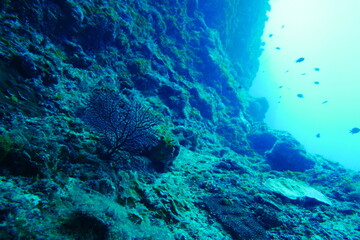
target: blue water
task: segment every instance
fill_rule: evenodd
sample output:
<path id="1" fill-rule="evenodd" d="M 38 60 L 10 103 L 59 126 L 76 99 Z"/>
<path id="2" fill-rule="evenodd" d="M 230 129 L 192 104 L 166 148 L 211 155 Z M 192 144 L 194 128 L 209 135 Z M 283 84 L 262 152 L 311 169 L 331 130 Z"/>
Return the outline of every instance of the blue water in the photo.
<path id="1" fill-rule="evenodd" d="M 337 161 L 349 168 L 360 170 L 360 134 L 350 134 L 350 130 L 355 127 L 360 127 L 360 111 L 358 111 L 360 103 L 360 90 L 358 58 L 360 54 L 360 47 L 358 43 L 360 32 L 356 25 L 360 20 L 360 1 L 350 1 L 343 2 L 315 0 L 296 0 L 292 1 L 282 0 L 271 1 L 272 9 L 268 14 L 269 20 L 264 31 L 263 40 L 265 44 L 259 71 L 250 92 L 255 96 L 268 98 L 270 106 L 265 121 L 273 128 L 287 131 L 294 135 L 305 147 L 310 152 L 320 154 L 331 160 Z M 304 58 L 303 61 L 296 61 L 300 58 Z"/>

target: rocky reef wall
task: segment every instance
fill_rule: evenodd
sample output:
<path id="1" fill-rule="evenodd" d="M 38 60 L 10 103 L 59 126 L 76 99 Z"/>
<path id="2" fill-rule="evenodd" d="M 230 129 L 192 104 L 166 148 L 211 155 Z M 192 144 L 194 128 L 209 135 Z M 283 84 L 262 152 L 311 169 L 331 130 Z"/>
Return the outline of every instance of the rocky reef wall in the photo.
<path id="1" fill-rule="evenodd" d="M 265 99 L 254 99 L 247 92 L 258 69 L 258 58 L 261 53 L 261 36 L 270 6 L 267 0 L 175 0 L 65 1 L 53 0 L 6 1 L 0 3 L 0 181 L 0 239 L 273 239 L 281 237 L 288 239 L 356 239 L 359 229 L 359 174 L 347 170 L 319 156 L 308 154 L 299 143 L 288 134 L 269 129 L 262 121 L 268 106 Z"/>

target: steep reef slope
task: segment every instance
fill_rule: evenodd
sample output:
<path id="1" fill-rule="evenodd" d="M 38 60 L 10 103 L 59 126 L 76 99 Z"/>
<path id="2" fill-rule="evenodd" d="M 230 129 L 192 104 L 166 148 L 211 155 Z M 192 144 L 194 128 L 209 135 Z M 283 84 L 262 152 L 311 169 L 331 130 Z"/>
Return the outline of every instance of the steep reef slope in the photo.
<path id="1" fill-rule="evenodd" d="M 360 174 L 348 170 L 319 156 L 308 154 L 299 143 L 288 134 L 269 129 L 262 121 L 268 106 L 265 99 L 254 99 L 247 93 L 258 68 L 258 58 L 261 53 L 261 37 L 269 6 L 267 0 L 171 0 L 72 1 L 8 0 L 0 2 L 0 122 L 0 239 L 258 239 L 360 239 L 359 203 L 360 199 Z"/>

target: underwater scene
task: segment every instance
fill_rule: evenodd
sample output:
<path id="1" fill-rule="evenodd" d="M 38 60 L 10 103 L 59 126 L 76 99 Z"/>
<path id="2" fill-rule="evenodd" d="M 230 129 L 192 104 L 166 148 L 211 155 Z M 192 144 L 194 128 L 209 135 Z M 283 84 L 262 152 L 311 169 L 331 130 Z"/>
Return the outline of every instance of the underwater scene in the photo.
<path id="1" fill-rule="evenodd" d="M 1 0 L 0 8 L 0 239 L 8 240 L 169 240 L 308 240 L 360 240 L 360 177 L 357 153 L 360 149 L 356 141 L 360 135 L 359 115 L 354 108 L 345 107 L 326 87 L 330 85 L 352 99 L 354 86 L 349 90 L 325 79 L 337 68 L 296 44 L 288 45 L 288 34 L 303 42 L 294 32 L 295 25 L 282 15 L 288 7 L 280 8 L 277 4 L 283 0 L 83 0 Z M 344 115 L 335 115 L 334 107 L 344 108 Z M 347 108 L 353 114 L 345 115 Z"/>
<path id="2" fill-rule="evenodd" d="M 359 106 L 360 100 L 359 90 L 360 86 L 358 79 L 360 78 L 358 57 L 360 53 L 360 47 L 358 43 L 360 31 L 355 25 L 360 22 L 360 1 L 354 0 L 348 0 L 343 2 L 320 0 L 270 0 L 271 10 L 266 14 L 270 17 L 266 23 L 262 39 L 264 43 L 263 51 L 260 57 L 260 67 L 250 90 L 251 96 L 266 97 L 269 103 L 269 107 L 264 120 L 271 128 L 290 132 L 293 136 L 303 144 L 308 152 L 321 155 L 330 160 L 339 162 L 346 167 L 356 170 L 360 170 L 359 124 L 360 112 L 356 110 Z"/>

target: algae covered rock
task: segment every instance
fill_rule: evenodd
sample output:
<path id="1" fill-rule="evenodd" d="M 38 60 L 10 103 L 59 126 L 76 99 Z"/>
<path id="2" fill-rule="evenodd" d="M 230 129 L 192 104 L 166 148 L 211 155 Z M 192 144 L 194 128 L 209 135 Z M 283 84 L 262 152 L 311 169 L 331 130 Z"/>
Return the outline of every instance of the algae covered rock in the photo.
<path id="1" fill-rule="evenodd" d="M 243 209 L 242 205 L 235 202 L 230 201 L 224 198 L 217 196 L 212 196 L 204 199 L 204 203 L 206 207 L 212 215 L 214 215 L 224 228 L 231 235 L 233 239 L 240 240 L 249 240 L 268 239 L 266 235 L 265 229 L 260 225 L 250 211 Z"/>
<path id="2" fill-rule="evenodd" d="M 324 203 L 322 204 L 332 205 L 331 200 L 323 194 L 317 190 L 305 184 L 305 183 L 282 177 L 277 179 L 267 179 L 264 184 L 268 191 L 278 194 L 286 198 L 291 200 L 300 201 L 306 204 L 319 204 Z"/>
<path id="3" fill-rule="evenodd" d="M 288 170 L 292 171 L 303 172 L 314 167 L 315 162 L 301 147 L 296 144 L 292 142 L 286 141 L 278 141 L 270 151 L 266 154 L 266 158 L 272 169 L 280 171 L 284 171 Z"/>
<path id="4" fill-rule="evenodd" d="M 262 121 L 265 117 L 265 115 L 269 107 L 268 100 L 267 102 L 266 98 L 256 98 L 252 100 L 254 101 L 249 102 L 249 105 L 247 109 L 247 113 L 252 117 L 254 121 Z"/>
<path id="5" fill-rule="evenodd" d="M 249 135 L 248 138 L 250 142 L 251 147 L 257 152 L 261 154 L 271 149 L 274 145 L 278 139 L 275 135 L 267 132 L 263 133 L 258 133 Z"/>
<path id="6" fill-rule="evenodd" d="M 148 157 L 151 160 L 152 164 L 156 171 L 160 172 L 164 172 L 168 171 L 169 167 L 170 167 L 177 156 L 179 154 L 180 146 L 170 139 L 162 137 L 157 145 L 152 148 L 144 153 L 144 156 Z"/>

